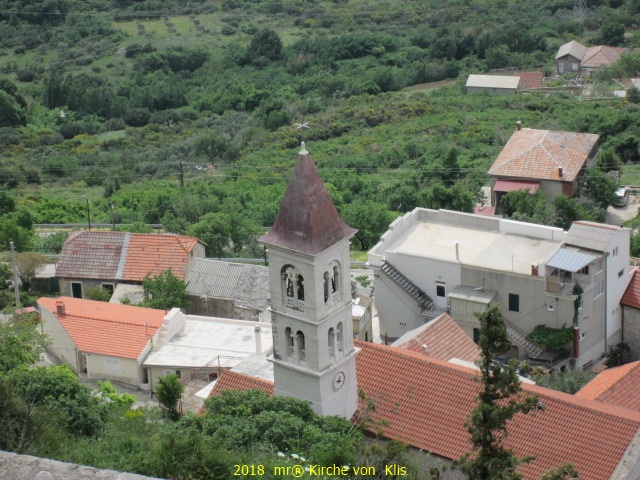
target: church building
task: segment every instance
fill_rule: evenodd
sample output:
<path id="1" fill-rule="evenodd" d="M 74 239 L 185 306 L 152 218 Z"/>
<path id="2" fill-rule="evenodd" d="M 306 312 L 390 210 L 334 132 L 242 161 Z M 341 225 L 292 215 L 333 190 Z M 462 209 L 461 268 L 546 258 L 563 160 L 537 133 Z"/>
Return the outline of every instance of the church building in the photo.
<path id="1" fill-rule="evenodd" d="M 353 341 L 353 330 L 349 246 L 351 237 L 357 232 L 342 221 L 303 143 L 287 190 L 272 228 L 260 241 L 267 247 L 271 289 L 271 311 L 273 338 L 274 393 L 308 400 L 316 413 L 351 418 L 357 409 L 358 399 L 355 365 L 356 350 Z"/>

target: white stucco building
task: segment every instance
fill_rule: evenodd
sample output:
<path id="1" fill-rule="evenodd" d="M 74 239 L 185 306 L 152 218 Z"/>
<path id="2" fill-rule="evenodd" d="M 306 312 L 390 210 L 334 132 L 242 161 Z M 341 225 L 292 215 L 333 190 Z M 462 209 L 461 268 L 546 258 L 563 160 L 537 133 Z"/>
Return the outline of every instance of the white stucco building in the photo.
<path id="1" fill-rule="evenodd" d="M 479 324 L 473 313 L 485 310 L 490 303 L 500 303 L 514 347 L 514 354 L 521 358 L 550 360 L 544 351 L 524 338 L 539 323 L 555 328 L 572 327 L 574 318 L 574 284 L 579 283 L 583 290 L 573 351 L 582 365 L 598 358 L 621 338 L 621 315 L 619 303 L 631 277 L 628 269 L 630 229 L 587 222 L 575 222 L 568 233 L 557 228 L 497 218 L 440 210 L 416 209 L 393 222 L 378 244 L 369 253 L 369 265 L 378 271 L 375 279 L 376 305 L 380 320 L 380 337 L 392 340 L 444 312 L 449 312 L 470 336 L 477 338 Z"/>

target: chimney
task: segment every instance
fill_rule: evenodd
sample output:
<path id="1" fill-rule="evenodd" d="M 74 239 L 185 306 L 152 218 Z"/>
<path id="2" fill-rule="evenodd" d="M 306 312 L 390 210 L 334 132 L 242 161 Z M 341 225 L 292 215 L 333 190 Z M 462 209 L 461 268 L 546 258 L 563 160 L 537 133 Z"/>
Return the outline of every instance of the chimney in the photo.
<path id="1" fill-rule="evenodd" d="M 260 326 L 256 326 L 254 330 L 255 334 L 255 337 L 256 353 L 260 354 L 264 352 L 262 352 L 261 335 L 261 328 Z"/>
<path id="2" fill-rule="evenodd" d="M 63 301 L 59 300 L 57 301 L 56 302 L 56 314 L 61 315 L 66 315 L 66 311 L 65 304 Z"/>
<path id="3" fill-rule="evenodd" d="M 538 277 L 538 265 L 532 264 L 531 267 L 531 275 L 534 276 Z"/>
<path id="4" fill-rule="evenodd" d="M 563 174 L 564 170 L 562 166 L 559 166 L 558 169 L 558 173 L 559 177 L 563 178 Z"/>
<path id="5" fill-rule="evenodd" d="M 516 123 L 516 130 L 520 131 L 522 127 L 522 123 L 519 119 Z"/>

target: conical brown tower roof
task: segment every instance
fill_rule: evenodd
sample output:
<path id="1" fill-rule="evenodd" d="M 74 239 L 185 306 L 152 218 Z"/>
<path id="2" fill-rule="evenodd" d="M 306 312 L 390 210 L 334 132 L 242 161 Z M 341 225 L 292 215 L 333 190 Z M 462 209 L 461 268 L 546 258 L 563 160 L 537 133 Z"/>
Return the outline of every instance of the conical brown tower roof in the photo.
<path id="1" fill-rule="evenodd" d="M 352 236 L 357 230 L 351 228 L 342 221 L 303 143 L 302 147 L 285 195 L 272 228 L 267 234 L 260 238 L 261 242 L 265 244 L 294 250 L 305 254 L 316 255 L 339 241 Z"/>

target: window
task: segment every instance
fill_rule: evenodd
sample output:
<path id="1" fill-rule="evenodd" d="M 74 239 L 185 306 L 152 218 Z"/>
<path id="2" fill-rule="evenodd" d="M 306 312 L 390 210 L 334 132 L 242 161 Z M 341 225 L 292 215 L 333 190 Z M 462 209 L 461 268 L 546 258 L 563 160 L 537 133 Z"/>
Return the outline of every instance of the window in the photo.
<path id="1" fill-rule="evenodd" d="M 480 336 L 480 330 L 477 328 L 473 328 L 473 339 L 474 343 L 478 344 Z"/>
<path id="2" fill-rule="evenodd" d="M 603 280 L 599 282 L 598 282 L 595 287 L 595 291 L 594 298 L 596 298 L 604 293 L 604 289 L 605 281 Z"/>
<path id="3" fill-rule="evenodd" d="M 113 294 L 114 290 L 114 285 L 112 284 L 101 284 L 102 289 L 106 291 L 111 295 Z"/>
<path id="4" fill-rule="evenodd" d="M 339 352 L 343 352 L 344 350 L 344 341 L 343 330 L 343 326 L 342 322 L 339 322 L 336 329 L 337 343 L 337 348 Z"/>
<path id="5" fill-rule="evenodd" d="M 615 247 L 612 252 L 612 256 L 614 257 L 618 255 L 618 247 Z"/>
<path id="6" fill-rule="evenodd" d="M 332 357 L 336 356 L 335 355 L 335 345 L 336 341 L 334 328 L 332 326 L 328 331 L 328 336 L 327 341 L 328 339 L 329 355 Z"/>
<path id="7" fill-rule="evenodd" d="M 305 348 L 305 339 L 304 334 L 302 331 L 298 331 L 296 335 L 297 344 L 298 350 L 298 356 L 301 360 L 305 360 L 306 353 Z"/>
<path id="8" fill-rule="evenodd" d="M 441 297 L 445 297 L 446 293 L 445 292 L 445 285 L 441 284 L 437 284 L 436 287 L 436 296 Z"/>
<path id="9" fill-rule="evenodd" d="M 622 277 L 624 273 L 624 269 L 623 269 L 619 271 L 618 274 L 618 278 L 621 278 Z"/>
<path id="10" fill-rule="evenodd" d="M 519 312 L 519 295 L 517 294 L 511 294 L 510 292 L 509 297 L 509 311 Z"/>
<path id="11" fill-rule="evenodd" d="M 577 273 L 585 275 L 588 275 L 589 273 L 589 265 L 586 265 L 586 266 L 579 270 Z"/>

